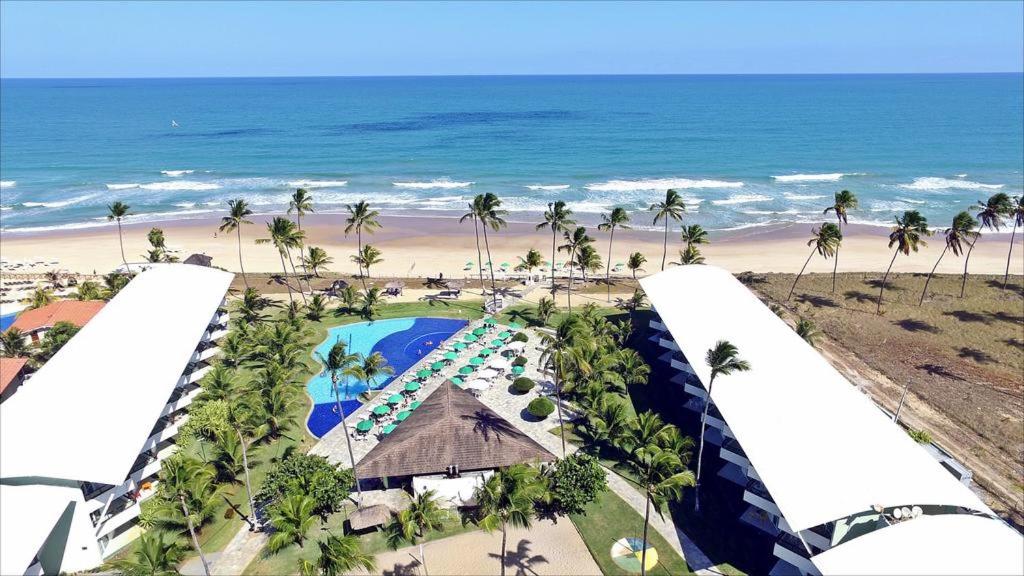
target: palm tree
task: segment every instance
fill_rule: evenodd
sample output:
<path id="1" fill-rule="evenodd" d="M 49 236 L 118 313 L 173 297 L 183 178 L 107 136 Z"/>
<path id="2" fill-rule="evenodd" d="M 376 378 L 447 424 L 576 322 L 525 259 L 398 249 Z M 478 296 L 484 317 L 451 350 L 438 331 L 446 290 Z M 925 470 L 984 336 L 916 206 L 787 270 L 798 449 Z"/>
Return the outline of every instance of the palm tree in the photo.
<path id="1" fill-rule="evenodd" d="M 795 329 L 796 332 L 802 339 L 813 347 L 815 344 L 819 333 L 812 321 L 802 318 L 800 318 L 797 322 Z"/>
<path id="2" fill-rule="evenodd" d="M 827 260 L 830 257 L 835 256 L 842 240 L 842 234 L 838 225 L 830 223 L 823 223 L 820 228 L 812 228 L 812 236 L 808 241 L 807 245 L 812 246 L 812 250 L 809 255 L 800 271 L 796 277 L 789 293 L 787 297 L 787 301 L 791 299 L 793 293 L 798 282 L 810 260 L 816 252 Z"/>
<path id="3" fill-rule="evenodd" d="M 336 536 L 332 533 L 325 539 L 318 543 L 320 554 L 317 564 L 323 576 L 338 576 L 350 574 L 359 571 L 371 572 L 377 569 L 374 555 L 365 553 L 362 549 L 361 542 L 357 536 L 351 535 Z"/>
<path id="4" fill-rule="evenodd" d="M 588 272 L 595 273 L 600 270 L 601 258 L 599 254 L 592 244 L 584 244 L 576 253 L 575 265 L 579 267 L 581 271 L 584 284 L 587 282 L 587 276 Z"/>
<path id="5" fill-rule="evenodd" d="M 195 529 L 194 517 L 190 510 L 189 501 L 195 503 L 212 483 L 214 478 L 214 473 L 208 466 L 195 459 L 183 457 L 171 457 L 163 462 L 160 475 L 159 489 L 170 499 L 177 499 L 195 550 L 199 556 L 206 576 L 210 576 L 210 568 L 198 540 Z"/>
<path id="6" fill-rule="evenodd" d="M 293 222 L 283 217 L 275 216 L 271 222 L 267 223 L 267 231 L 270 238 L 263 238 L 255 240 L 256 244 L 261 244 L 272 243 L 278 250 L 282 265 L 284 282 L 288 291 L 289 298 L 289 302 L 293 301 L 292 291 L 288 278 L 288 269 L 286 264 L 285 257 L 294 239 L 295 226 Z M 290 253 L 288 257 L 290 260 Z"/>
<path id="7" fill-rule="evenodd" d="M 365 274 L 361 274 L 360 278 L 362 282 L 364 290 L 367 290 L 366 279 L 370 277 L 370 267 L 383 262 L 381 251 L 369 244 L 361 247 L 357 254 L 351 257 L 353 262 L 357 263 L 361 271 L 365 270 Z"/>
<path id="8" fill-rule="evenodd" d="M 538 319 L 542 324 L 546 324 L 552 315 L 556 310 L 556 306 L 553 299 L 546 297 L 542 297 L 538 303 L 536 310 L 536 315 Z"/>
<path id="9" fill-rule="evenodd" d="M 108 207 L 107 221 L 117 221 L 120 248 L 122 260 L 128 273 L 132 273 L 126 259 L 123 244 L 123 236 L 121 223 L 123 218 L 129 216 L 130 206 L 120 201 L 116 201 Z"/>
<path id="10" fill-rule="evenodd" d="M 673 189 L 666 190 L 666 196 L 664 201 L 654 204 L 649 207 L 649 211 L 653 211 L 656 213 L 652 224 L 656 225 L 663 220 L 665 229 L 663 247 L 663 255 L 661 269 L 664 271 L 667 254 L 667 243 L 670 220 L 680 221 L 683 213 L 685 213 L 685 205 L 682 198 L 677 191 Z"/>
<path id="11" fill-rule="evenodd" d="M 917 252 L 920 246 L 927 246 L 922 237 L 932 234 L 927 225 L 927 219 L 917 211 L 905 211 L 903 215 L 896 218 L 896 226 L 892 228 L 889 238 L 889 248 L 896 246 L 893 257 L 882 280 L 876 310 L 879 314 L 886 280 L 898 254 L 902 252 L 908 256 L 911 251 Z"/>
<path id="12" fill-rule="evenodd" d="M 636 275 L 637 271 L 644 271 L 643 266 L 647 261 L 644 255 L 639 252 L 633 252 L 627 260 L 627 267 L 631 270 L 634 281 L 636 280 Z"/>
<path id="13" fill-rule="evenodd" d="M 384 304 L 385 300 L 383 292 L 380 288 L 374 287 L 362 293 L 360 302 L 361 314 L 368 320 L 372 320 L 379 312 L 380 307 Z"/>
<path id="14" fill-rule="evenodd" d="M 527 253 L 525 257 L 520 257 L 520 263 L 517 267 L 517 269 L 526 270 L 531 277 L 531 283 L 532 281 L 532 270 L 542 265 L 543 261 L 543 258 L 540 252 L 535 249 L 531 248 Z"/>
<path id="15" fill-rule="evenodd" d="M 573 284 L 574 261 L 576 253 L 584 246 L 590 245 L 594 240 L 586 234 L 586 228 L 580 226 L 575 228 L 570 233 L 568 230 L 563 233 L 564 244 L 558 247 L 558 251 L 565 251 L 570 253 L 569 262 L 570 262 L 569 281 L 567 293 L 568 305 L 568 310 L 570 314 L 572 313 L 571 302 L 571 296 Z"/>
<path id="16" fill-rule="evenodd" d="M 631 348 L 620 348 L 616 355 L 616 371 L 621 377 L 625 386 L 647 384 L 651 370 L 650 366 L 645 362 L 640 354 L 635 350 Z M 624 343 L 619 342 L 620 346 Z"/>
<path id="17" fill-rule="evenodd" d="M 336 402 L 336 406 L 344 432 L 354 478 L 358 478 L 356 471 L 356 463 L 345 416 L 342 406 L 338 384 L 340 377 L 352 369 L 358 359 L 356 355 L 348 353 L 346 343 L 338 338 L 325 357 L 317 351 L 317 356 L 324 367 L 325 371 L 329 373 Z M 360 484 L 358 479 L 355 482 L 360 502 L 362 497 Z"/>
<path id="18" fill-rule="evenodd" d="M 709 244 L 710 240 L 708 233 L 699 225 L 696 224 L 682 227 L 681 234 L 681 240 L 685 243 L 686 247 Z"/>
<path id="19" fill-rule="evenodd" d="M 325 250 L 319 247 L 310 246 L 307 253 L 302 259 L 303 267 L 307 266 L 313 270 L 313 275 L 318 278 L 321 277 L 320 273 L 321 269 L 326 270 L 329 265 L 333 263 L 333 258 L 330 257 Z"/>
<path id="20" fill-rule="evenodd" d="M 177 565 L 182 559 L 184 552 L 179 544 L 173 536 L 169 539 L 165 539 L 164 534 L 158 531 L 146 531 L 141 534 L 135 545 L 131 557 L 113 561 L 110 565 L 117 573 L 127 576 L 174 576 L 178 575 Z"/>
<path id="21" fill-rule="evenodd" d="M 26 341 L 27 336 L 21 329 L 12 326 L 0 334 L 0 356 L 9 358 L 16 357 L 25 357 L 29 356 L 31 352 Z"/>
<path id="22" fill-rule="evenodd" d="M 349 204 L 345 205 L 350 215 L 346 218 L 346 226 L 344 231 L 347 236 L 354 230 L 357 236 L 357 253 L 363 253 L 361 235 L 364 230 L 371 234 L 376 230 L 382 227 L 377 219 L 380 215 L 379 211 L 371 209 L 369 203 L 364 200 L 353 205 Z M 360 266 L 359 271 L 360 277 L 362 274 L 362 268 L 358 261 L 356 263 Z"/>
<path id="23" fill-rule="evenodd" d="M 307 306 L 306 315 L 307 318 L 313 321 L 319 321 L 324 315 L 326 311 L 327 303 L 325 296 L 321 294 L 314 294 L 311 298 Z"/>
<path id="24" fill-rule="evenodd" d="M 686 469 L 679 455 L 669 450 L 665 450 L 655 443 L 645 443 L 630 452 L 630 456 L 627 462 L 629 466 L 635 473 L 645 490 L 645 510 L 643 534 L 643 548 L 641 554 L 641 576 L 646 576 L 646 563 L 649 523 L 652 502 L 660 517 L 664 517 L 662 511 L 669 501 L 681 501 L 683 494 L 683 488 L 695 486 L 694 474 Z"/>
<path id="25" fill-rule="evenodd" d="M 628 223 L 630 219 L 628 212 L 623 207 L 616 207 L 608 214 L 602 214 L 602 223 L 597 226 L 599 230 L 609 232 L 608 258 L 606 264 L 606 273 L 607 301 L 610 302 L 610 267 L 612 259 L 612 250 L 614 238 L 614 233 L 616 228 L 629 229 Z"/>
<path id="26" fill-rule="evenodd" d="M 275 531 L 268 540 L 268 548 L 271 553 L 275 553 L 292 544 L 296 544 L 301 548 L 303 547 L 305 536 L 316 520 L 313 510 L 316 502 L 310 497 L 304 494 L 292 494 L 284 498 L 272 509 L 270 522 Z"/>
<path id="27" fill-rule="evenodd" d="M 388 362 L 381 352 L 377 351 L 365 356 L 361 356 L 361 363 L 358 367 L 358 375 L 359 379 L 366 381 L 371 389 L 375 387 L 377 377 L 394 374 L 394 368 L 388 364 Z"/>
<path id="28" fill-rule="evenodd" d="M 519 464 L 500 469 L 475 490 L 475 494 L 480 518 L 477 523 L 487 532 L 498 529 L 502 531 L 501 562 L 500 576 L 505 576 L 506 571 L 505 562 L 506 558 L 507 530 L 509 526 L 528 529 L 535 514 L 535 502 L 544 498 L 545 488 L 538 478 L 537 470 L 525 464 Z"/>
<path id="29" fill-rule="evenodd" d="M 437 502 L 435 490 L 426 490 L 411 498 L 408 508 L 400 511 L 385 529 L 386 538 L 390 547 L 395 550 L 404 542 L 419 544 L 420 560 L 424 570 L 424 576 L 428 575 L 422 540 L 429 531 L 441 530 L 447 513 Z"/>
<path id="30" fill-rule="evenodd" d="M 962 211 L 955 216 L 950 227 L 944 231 L 945 245 L 938 259 L 927 277 L 919 302 L 919 306 L 923 304 L 930 281 L 946 252 L 950 250 L 958 257 L 963 253 L 963 243 L 971 247 L 978 236 L 976 229 L 979 223 L 966 211 Z"/>
<path id="31" fill-rule="evenodd" d="M 62 281 L 65 275 L 61 270 L 49 270 L 44 273 L 44 276 L 51 289 L 56 290 L 64 287 Z"/>
<path id="32" fill-rule="evenodd" d="M 473 206 L 476 211 L 476 217 L 479 221 L 483 232 L 485 249 L 487 256 L 490 277 L 494 311 L 497 312 L 497 294 L 492 259 L 489 247 L 489 241 L 487 232 L 489 227 L 496 232 L 508 225 L 502 217 L 508 212 L 501 209 L 501 199 L 493 193 L 487 193 L 483 195 L 479 195 L 474 199 Z"/>
<path id="33" fill-rule="evenodd" d="M 558 233 L 567 231 L 569 227 L 575 225 L 575 221 L 571 218 L 572 212 L 563 200 L 548 204 L 548 210 L 543 214 L 544 221 L 536 225 L 536 230 L 541 230 L 545 228 L 550 228 L 552 235 L 552 253 L 551 268 L 552 298 L 554 298 L 556 291 L 555 277 L 556 263 L 556 241 Z"/>
<path id="34" fill-rule="evenodd" d="M 244 269 L 242 255 L 240 231 L 242 225 L 253 223 L 246 218 L 254 213 L 250 210 L 245 200 L 241 199 L 228 200 L 229 214 L 221 218 L 220 232 L 228 232 L 235 231 L 238 243 L 238 250 L 240 269 L 242 273 L 244 282 L 247 288 L 249 287 Z"/>
<path id="35" fill-rule="evenodd" d="M 1009 196 L 1005 193 L 1000 192 L 993 195 L 985 201 L 980 200 L 969 209 L 978 211 L 978 217 L 981 224 L 981 228 L 998 231 L 1002 223 L 1002 217 L 1011 215 L 1013 208 L 1013 204 Z M 968 271 L 969 259 L 977 240 L 968 247 L 965 262 L 960 298 L 964 296 Z M 980 229 L 977 236 L 980 238 Z"/>
<path id="36" fill-rule="evenodd" d="M 695 501 L 694 510 L 699 512 L 699 494 L 702 457 L 704 445 L 706 419 L 709 407 L 712 401 L 712 390 L 715 379 L 720 375 L 725 376 L 737 372 L 750 370 L 750 364 L 746 361 L 739 358 L 738 351 L 736 347 L 728 341 L 720 340 L 707 352 L 705 360 L 707 364 L 711 369 L 707 395 L 702 413 L 697 465 L 695 481 Z"/>
<path id="37" fill-rule="evenodd" d="M 834 194 L 834 202 L 832 206 L 826 208 L 822 214 L 827 214 L 831 211 L 835 212 L 837 219 L 837 223 L 840 229 L 840 236 L 841 238 L 842 226 L 848 224 L 848 211 L 858 208 L 858 200 L 853 192 L 846 190 L 842 190 Z M 837 244 L 832 279 L 832 293 L 835 292 L 836 279 L 838 262 L 838 255 L 839 247 Z"/>
<path id="38" fill-rule="evenodd" d="M 42 287 L 38 287 L 32 291 L 28 297 L 21 301 L 28 304 L 27 309 L 35 309 L 44 307 L 56 301 L 56 299 L 53 293 L 50 289 Z"/>
<path id="39" fill-rule="evenodd" d="M 102 298 L 102 292 L 99 284 L 94 281 L 88 280 L 79 283 L 77 289 L 75 296 L 76 300 L 97 300 Z"/>
<path id="40" fill-rule="evenodd" d="M 253 325 L 259 324 L 267 320 L 267 317 L 263 314 L 263 310 L 278 306 L 273 300 L 265 297 L 255 289 L 250 287 L 244 290 L 242 300 L 237 309 L 240 317 L 246 324 Z"/>
<path id="41" fill-rule="evenodd" d="M 472 220 L 474 227 L 475 239 L 478 256 L 477 265 L 482 294 L 486 297 L 486 290 L 483 275 L 483 264 L 482 253 L 480 244 L 479 225 L 478 213 L 480 209 L 479 203 L 481 202 L 482 196 L 478 195 L 468 205 L 469 211 L 460 217 L 459 223 L 463 223 L 467 220 Z"/>
<path id="42" fill-rule="evenodd" d="M 1013 220 L 1013 227 L 1010 239 L 1010 245 L 1008 253 L 1006 270 L 1004 274 L 1004 279 L 1003 288 L 1005 288 L 1008 282 L 1009 270 L 1011 263 L 1012 252 L 1016 231 L 1018 227 L 1024 227 L 1024 195 L 1013 197 L 1012 205 L 1010 210 L 1006 215 Z"/>
<path id="43" fill-rule="evenodd" d="M 303 188 L 298 188 L 292 196 L 289 202 L 287 213 L 290 214 L 295 213 L 297 230 L 301 233 L 301 217 L 306 214 L 314 212 L 312 199 L 307 190 Z M 303 267 L 304 272 L 304 276 L 307 276 L 307 285 L 308 283 L 308 274 L 306 266 L 301 257 L 302 252 L 300 243 L 300 263 Z"/>
<path id="44" fill-rule="evenodd" d="M 705 263 L 705 259 L 699 250 L 695 245 L 687 245 L 685 249 L 680 251 L 680 265 L 701 265 Z"/>
<path id="45" fill-rule="evenodd" d="M 574 349 L 574 344 L 583 339 L 586 327 L 579 317 L 569 314 L 560 321 L 553 334 L 542 334 L 542 343 L 544 347 L 541 358 L 542 365 L 551 364 L 553 373 L 556 396 L 556 403 L 562 447 L 562 457 L 566 455 L 565 433 L 562 415 L 561 388 L 564 372 L 580 351 Z"/>

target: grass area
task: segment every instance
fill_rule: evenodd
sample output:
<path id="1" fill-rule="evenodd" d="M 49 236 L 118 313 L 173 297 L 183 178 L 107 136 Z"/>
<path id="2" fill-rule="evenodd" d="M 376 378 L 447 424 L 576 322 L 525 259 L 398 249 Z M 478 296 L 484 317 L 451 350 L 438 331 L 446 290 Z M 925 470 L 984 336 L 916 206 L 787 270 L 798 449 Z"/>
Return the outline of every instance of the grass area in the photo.
<path id="1" fill-rule="evenodd" d="M 347 512 L 331 515 L 326 522 L 318 521 L 312 526 L 307 534 L 307 541 L 303 547 L 292 545 L 283 549 L 274 555 L 264 550 L 247 567 L 243 574 L 257 576 L 272 576 L 295 573 L 300 559 L 315 561 L 319 554 L 316 542 L 328 533 L 340 534 L 344 533 L 343 526 L 347 517 Z M 440 530 L 428 532 L 423 541 L 430 541 L 478 530 L 473 523 L 463 523 L 459 515 L 453 512 Z M 364 552 L 375 554 L 390 550 L 382 533 L 378 531 L 372 531 L 360 536 Z"/>
<path id="2" fill-rule="evenodd" d="M 545 326 L 536 315 L 536 306 L 531 304 L 517 304 L 504 309 L 497 317 L 498 321 L 503 323 L 516 322 L 527 326 L 536 327 Z M 610 321 L 620 316 L 625 319 L 625 312 L 613 305 L 600 302 L 597 311 L 599 315 L 607 317 Z M 555 326 L 569 313 L 560 307 L 548 320 L 546 324 L 549 328 Z M 578 311 L 578 307 L 574 306 L 574 313 Z"/>
<path id="3" fill-rule="evenodd" d="M 605 575 L 631 575 L 613 562 L 610 553 L 612 545 L 618 540 L 625 537 L 643 538 L 643 517 L 611 490 L 604 492 L 593 502 L 587 506 L 583 514 L 569 516 L 576 527 L 594 559 Z M 653 569 L 647 572 L 653 575 L 676 575 L 692 573 L 687 564 L 655 529 L 648 529 L 648 541 L 658 551 L 659 564 Z"/>

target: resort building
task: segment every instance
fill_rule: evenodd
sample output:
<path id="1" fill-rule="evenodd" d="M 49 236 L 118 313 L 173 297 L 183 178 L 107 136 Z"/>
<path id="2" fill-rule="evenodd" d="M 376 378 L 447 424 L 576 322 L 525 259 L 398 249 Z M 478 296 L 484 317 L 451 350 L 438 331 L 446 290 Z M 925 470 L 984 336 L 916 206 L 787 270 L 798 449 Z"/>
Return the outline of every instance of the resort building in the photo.
<path id="1" fill-rule="evenodd" d="M 671 381 L 680 386 L 680 403 L 689 408 L 697 428 L 710 383 L 710 369 L 704 361 L 707 351 L 722 339 L 735 345 L 751 370 L 718 377 L 714 382 L 708 414 L 702 480 L 702 500 L 707 498 L 708 485 L 723 487 L 716 497 L 726 497 L 729 490 L 748 504 L 740 520 L 763 531 L 776 558 L 771 574 L 1024 574 L 1024 538 L 999 519 L 969 487 L 970 475 L 942 450 L 923 448 L 792 329 L 729 272 L 711 265 L 679 266 L 640 280 L 659 317 L 651 321 L 652 339 L 667 350 L 661 357 L 678 371 Z"/>
<path id="2" fill-rule="evenodd" d="M 33 376 L 16 395 L 0 407 L 0 574 L 54 574 L 92 569 L 139 534 L 137 523 L 141 502 L 155 494 L 161 462 L 176 451 L 175 435 L 187 418 L 187 408 L 200 392 L 198 382 L 211 368 L 208 362 L 219 352 L 216 342 L 227 333 L 228 317 L 224 299 L 233 275 L 216 269 L 179 264 L 159 267 L 140 273 Z"/>
<path id="3" fill-rule="evenodd" d="M 27 374 L 28 362 L 29 358 L 18 357 L 12 358 L 0 357 L 0 402 L 4 401 L 14 394 L 24 381 Z"/>
<path id="4" fill-rule="evenodd" d="M 25 333 L 26 343 L 38 343 L 53 326 L 60 322 L 65 322 L 81 327 L 91 320 L 104 306 L 106 302 L 99 300 L 89 300 L 85 301 L 71 300 L 60 300 L 42 307 L 23 311 L 19 314 L 10 328 L 15 328 Z"/>

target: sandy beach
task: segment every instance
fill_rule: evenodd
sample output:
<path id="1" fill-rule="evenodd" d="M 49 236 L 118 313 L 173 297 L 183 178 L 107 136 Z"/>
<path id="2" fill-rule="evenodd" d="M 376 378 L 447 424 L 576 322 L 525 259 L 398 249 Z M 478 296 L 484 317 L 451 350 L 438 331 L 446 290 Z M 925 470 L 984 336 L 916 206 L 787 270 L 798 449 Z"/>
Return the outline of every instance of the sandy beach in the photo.
<path id="1" fill-rule="evenodd" d="M 478 259 L 472 224 L 459 222 L 455 216 L 427 217 L 383 216 L 383 228 L 372 235 L 364 234 L 364 241 L 382 250 L 384 261 L 370 270 L 373 275 L 416 278 L 442 274 L 449 278 L 462 278 L 475 274 L 465 270 L 467 262 L 487 261 L 486 252 Z M 711 233 L 711 244 L 701 248 L 708 262 L 736 272 L 797 272 L 811 251 L 806 244 L 811 224 L 782 224 L 773 226 Z M 38 233 L 4 233 L 0 246 L 0 257 L 7 261 L 59 261 L 55 268 L 85 274 L 108 272 L 122 262 L 115 225 L 87 229 Z M 154 225 L 164 230 L 168 247 L 182 259 L 195 252 L 212 256 L 214 265 L 239 271 L 237 235 L 217 232 L 218 218 L 155 223 L 124 224 L 124 247 L 129 262 L 138 262 L 149 248 L 145 233 Z M 882 227 L 849 225 L 839 259 L 839 270 L 850 272 L 884 271 L 893 253 L 887 247 L 887 230 Z M 339 214 L 313 214 L 302 219 L 308 245 L 323 247 L 334 260 L 329 271 L 346 274 L 357 272 L 349 256 L 355 252 L 356 236 L 344 234 L 344 217 Z M 506 261 L 514 266 L 531 247 L 539 250 L 547 261 L 551 254 L 551 233 L 524 222 L 511 222 L 506 229 L 489 234 L 492 261 L 497 265 Z M 639 251 L 647 257 L 646 274 L 660 269 L 663 233 L 650 230 L 621 230 L 616 232 L 612 263 L 624 262 L 630 252 Z M 255 245 L 255 240 L 266 236 L 265 223 L 271 216 L 252 216 L 253 225 L 244 226 L 241 236 L 244 265 L 248 272 L 278 272 L 282 263 L 272 245 Z M 970 268 L 973 273 L 1001 274 L 1005 268 L 1009 238 L 1007 234 L 985 234 L 971 255 Z M 941 235 L 936 233 L 918 253 L 897 257 L 893 272 L 929 272 L 944 245 Z M 962 273 L 963 260 L 948 253 L 937 271 L 941 273 Z M 608 234 L 588 227 L 603 260 L 607 258 Z M 668 260 L 678 259 L 679 241 L 678 225 L 669 234 Z M 830 272 L 832 264 L 815 255 L 807 268 L 807 272 Z M 1024 248 L 1015 250 L 1011 271 L 1024 271 Z M 649 214 L 634 214 L 634 219 L 647 224 Z M 560 253 L 557 261 L 562 262 L 568 255 Z M 27 272 L 42 272 L 42 265 Z"/>

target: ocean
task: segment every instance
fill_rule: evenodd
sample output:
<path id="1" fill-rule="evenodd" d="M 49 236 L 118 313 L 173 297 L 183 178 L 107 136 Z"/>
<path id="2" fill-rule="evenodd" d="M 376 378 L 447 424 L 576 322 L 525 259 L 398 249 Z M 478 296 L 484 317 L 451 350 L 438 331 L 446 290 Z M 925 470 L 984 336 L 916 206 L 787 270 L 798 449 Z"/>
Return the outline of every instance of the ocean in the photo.
<path id="1" fill-rule="evenodd" d="M 902 210 L 917 209 L 939 227 L 967 205 L 998 191 L 1019 195 L 1024 188 L 1024 74 L 965 74 L 955 75 L 422 77 L 81 80 L 0 80 L 0 229 L 7 232 L 103 226 L 108 203 L 119 199 L 131 205 L 134 222 L 217 216 L 230 198 L 246 198 L 257 213 L 281 211 L 295 187 L 309 188 L 319 212 L 342 212 L 346 203 L 367 199 L 388 214 L 445 214 L 463 210 L 472 195 L 492 191 L 501 197 L 511 220 L 532 220 L 551 200 L 564 199 L 585 223 L 618 204 L 642 212 L 669 188 L 679 189 L 688 203 L 688 221 L 716 231 L 786 222 L 817 222 L 835 190 L 850 189 L 862 200 L 850 221 L 883 225 Z M 634 214 L 635 225 L 650 225 L 650 214 Z"/>

